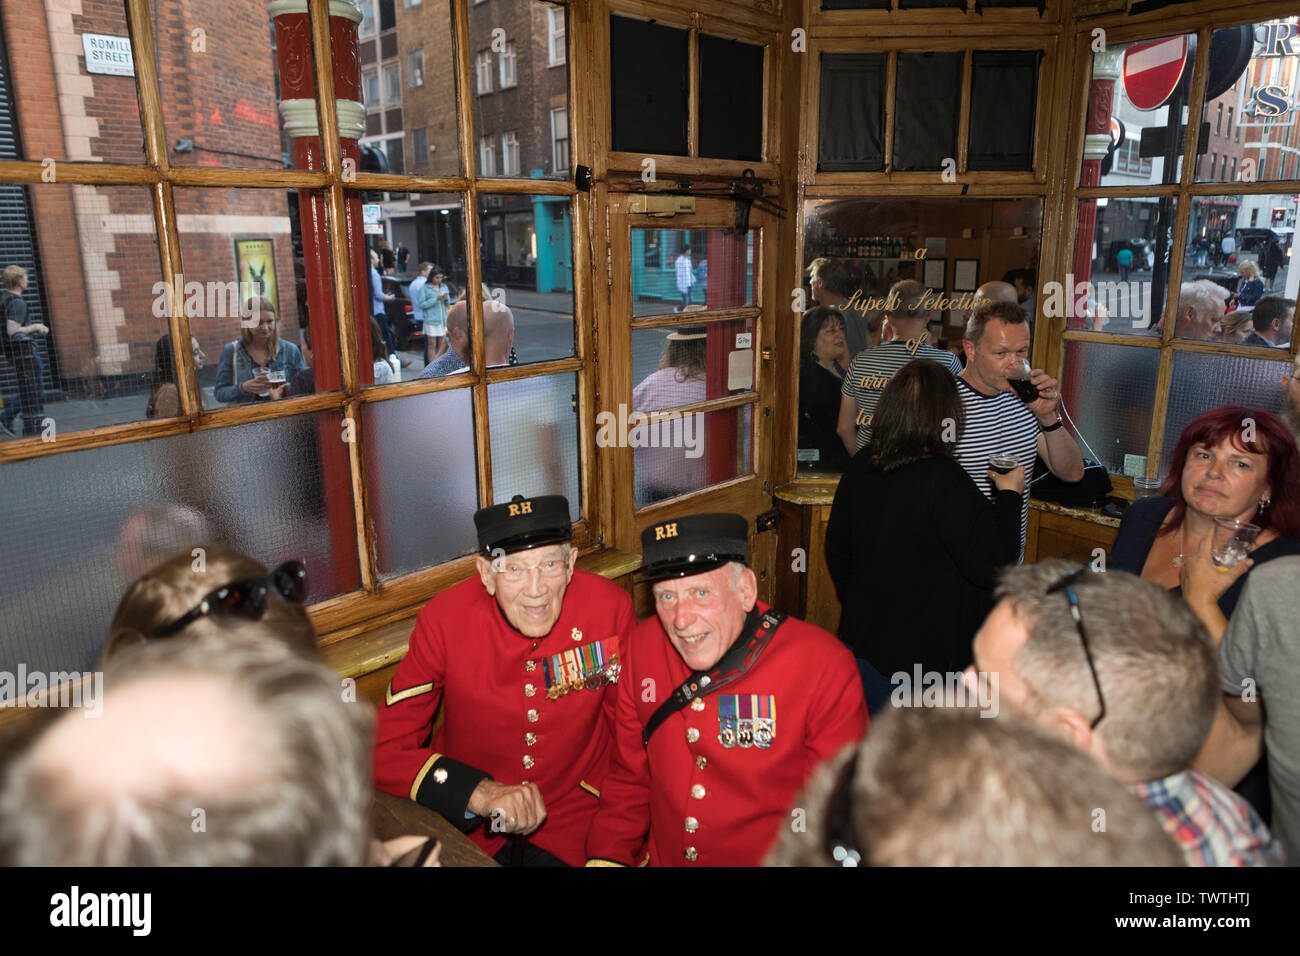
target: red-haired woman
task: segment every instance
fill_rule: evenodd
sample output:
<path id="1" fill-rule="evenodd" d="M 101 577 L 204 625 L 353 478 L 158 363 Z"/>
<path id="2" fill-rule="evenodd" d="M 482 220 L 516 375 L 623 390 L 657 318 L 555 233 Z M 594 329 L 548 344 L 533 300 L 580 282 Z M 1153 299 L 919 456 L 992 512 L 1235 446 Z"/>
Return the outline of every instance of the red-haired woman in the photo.
<path id="1" fill-rule="evenodd" d="M 1289 428 L 1272 412 L 1240 406 L 1224 406 L 1202 413 L 1183 430 L 1173 454 L 1171 471 L 1157 496 L 1136 501 L 1126 512 L 1110 558 L 1112 567 L 1134 573 L 1181 593 L 1218 643 L 1252 566 L 1286 555 L 1300 554 L 1300 454 Z M 1215 517 L 1236 519 L 1262 528 L 1250 557 L 1227 572 L 1217 569 L 1210 555 Z"/>

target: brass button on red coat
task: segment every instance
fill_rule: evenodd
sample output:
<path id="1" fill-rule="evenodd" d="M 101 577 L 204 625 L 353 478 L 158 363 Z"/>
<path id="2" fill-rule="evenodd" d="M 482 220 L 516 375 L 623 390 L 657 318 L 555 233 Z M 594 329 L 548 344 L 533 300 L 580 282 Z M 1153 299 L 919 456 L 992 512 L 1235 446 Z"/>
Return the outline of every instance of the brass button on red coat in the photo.
<path id="1" fill-rule="evenodd" d="M 705 704 L 702 698 L 696 698 L 690 705 L 692 709 L 697 712 L 705 710 Z"/>
<path id="2" fill-rule="evenodd" d="M 685 859 L 690 862 L 695 862 L 698 858 L 698 852 L 695 847 L 687 847 L 684 852 Z"/>
<path id="3" fill-rule="evenodd" d="M 530 722 L 535 722 L 539 719 L 539 715 L 537 709 L 529 709 L 526 714 L 526 719 Z"/>
<path id="4" fill-rule="evenodd" d="M 707 764 L 707 758 L 702 755 L 697 755 L 695 759 L 696 766 L 701 770 L 706 768 Z"/>
<path id="5" fill-rule="evenodd" d="M 535 761 L 531 755 L 525 755 L 522 759 L 522 764 L 525 769 L 531 769 L 534 765 Z"/>
<path id="6" fill-rule="evenodd" d="M 698 830 L 699 826 L 698 818 L 693 817 L 686 817 L 684 825 L 686 831 L 694 833 Z"/>
<path id="7" fill-rule="evenodd" d="M 691 727 L 686 730 L 686 738 L 689 743 L 696 743 L 700 738 L 700 733 L 698 729 Z"/>
<path id="8" fill-rule="evenodd" d="M 529 697 L 534 696 L 536 692 L 536 688 L 534 684 L 530 683 L 526 683 L 524 687 L 524 694 Z"/>
<path id="9" fill-rule="evenodd" d="M 525 664 L 525 669 L 527 672 L 531 672 L 535 671 L 537 666 L 537 662 L 533 660 L 528 660 Z"/>
<path id="10" fill-rule="evenodd" d="M 531 746 L 535 744 L 537 739 L 536 734 L 528 731 L 525 735 L 525 739 L 526 745 Z"/>
<path id="11" fill-rule="evenodd" d="M 704 786 L 700 784 L 696 784 L 691 787 L 691 796 L 697 800 L 702 800 L 706 794 L 706 790 Z"/>

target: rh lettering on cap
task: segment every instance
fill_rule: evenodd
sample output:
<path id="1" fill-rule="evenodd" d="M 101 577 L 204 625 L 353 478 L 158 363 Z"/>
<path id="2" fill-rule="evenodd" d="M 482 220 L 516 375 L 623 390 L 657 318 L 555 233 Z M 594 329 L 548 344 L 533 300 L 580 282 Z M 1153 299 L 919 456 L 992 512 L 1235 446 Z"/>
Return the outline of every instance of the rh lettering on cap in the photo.
<path id="1" fill-rule="evenodd" d="M 514 517 L 523 514 L 530 514 L 532 510 L 531 501 L 526 501 L 519 504 L 508 504 L 508 512 L 509 516 Z"/>
<path id="2" fill-rule="evenodd" d="M 655 532 L 655 540 L 660 540 L 677 536 L 677 523 L 675 522 L 656 527 Z"/>

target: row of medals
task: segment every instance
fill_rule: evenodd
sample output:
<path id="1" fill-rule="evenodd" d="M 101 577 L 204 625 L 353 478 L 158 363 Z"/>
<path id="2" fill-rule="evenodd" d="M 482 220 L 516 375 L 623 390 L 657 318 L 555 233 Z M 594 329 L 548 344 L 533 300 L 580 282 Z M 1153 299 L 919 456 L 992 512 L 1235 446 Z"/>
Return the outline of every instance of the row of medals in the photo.
<path id="1" fill-rule="evenodd" d="M 571 691 L 587 690 L 592 691 L 617 683 L 621 671 L 621 667 L 616 656 L 605 667 L 588 673 L 576 681 L 563 683 L 548 688 L 547 693 L 548 699 L 555 700 Z"/>

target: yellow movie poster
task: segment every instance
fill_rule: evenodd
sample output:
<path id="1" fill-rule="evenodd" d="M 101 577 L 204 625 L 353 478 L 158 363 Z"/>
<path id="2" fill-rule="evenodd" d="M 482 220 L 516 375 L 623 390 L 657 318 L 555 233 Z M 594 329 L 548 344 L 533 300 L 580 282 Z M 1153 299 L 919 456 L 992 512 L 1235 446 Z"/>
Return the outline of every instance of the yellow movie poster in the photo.
<path id="1" fill-rule="evenodd" d="M 274 244 L 272 239 L 236 239 L 234 243 L 237 275 L 241 305 L 253 296 L 261 296 L 268 299 L 274 306 L 276 313 L 280 313 L 274 255 Z"/>

